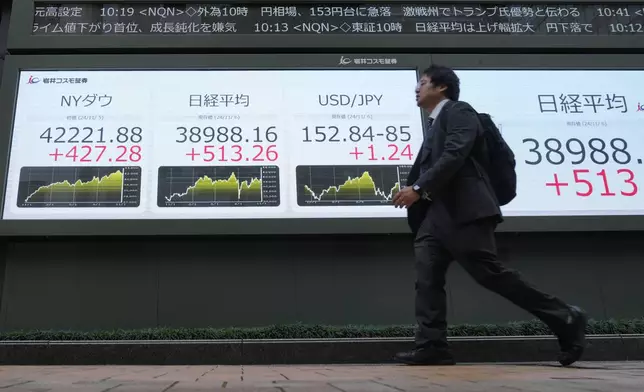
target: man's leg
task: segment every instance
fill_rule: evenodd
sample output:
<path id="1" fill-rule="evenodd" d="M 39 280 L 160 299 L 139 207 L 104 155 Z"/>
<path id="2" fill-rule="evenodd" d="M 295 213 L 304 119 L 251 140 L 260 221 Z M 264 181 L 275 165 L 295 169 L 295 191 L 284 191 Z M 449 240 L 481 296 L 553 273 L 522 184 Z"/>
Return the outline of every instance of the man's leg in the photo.
<path id="1" fill-rule="evenodd" d="M 426 219 L 421 226 L 414 242 L 416 264 L 415 303 L 415 314 L 417 322 L 417 330 L 415 338 L 416 349 L 405 353 L 400 353 L 396 356 L 397 360 L 408 364 L 429 365 L 433 364 L 448 365 L 454 363 L 451 355 L 448 351 L 446 314 L 447 310 L 447 302 L 445 288 L 446 273 L 453 258 L 434 234 L 430 222 Z"/>
<path id="2" fill-rule="evenodd" d="M 494 231 L 497 224 L 493 221 L 481 221 L 459 229 L 448 247 L 459 263 L 480 285 L 500 295 L 543 321 L 557 335 L 562 351 L 559 360 L 563 365 L 568 365 L 578 360 L 583 352 L 585 344 L 584 332 L 586 324 L 585 314 L 579 309 L 568 305 L 558 298 L 549 294 L 545 293 L 523 280 L 519 272 L 506 268 L 497 259 L 495 238 Z"/>
<path id="3" fill-rule="evenodd" d="M 446 276 L 452 257 L 435 236 L 430 233 L 423 233 L 423 235 L 417 238 L 414 245 L 415 251 L 415 268 L 416 272 L 415 293 L 415 315 L 417 323 L 417 329 L 415 337 L 416 348 L 433 347 L 447 348 L 447 298 L 445 290 Z"/>

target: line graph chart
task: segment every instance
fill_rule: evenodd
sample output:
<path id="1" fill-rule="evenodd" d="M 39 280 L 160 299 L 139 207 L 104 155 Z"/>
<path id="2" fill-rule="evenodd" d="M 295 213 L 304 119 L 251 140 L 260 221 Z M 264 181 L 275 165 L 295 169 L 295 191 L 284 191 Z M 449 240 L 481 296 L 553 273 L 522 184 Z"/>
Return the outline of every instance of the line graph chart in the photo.
<path id="1" fill-rule="evenodd" d="M 361 166 L 347 165 L 345 166 L 297 166 L 296 171 L 297 193 L 298 205 L 303 206 L 346 205 L 390 205 L 393 197 L 400 188 L 400 184 L 404 183 L 409 172 L 410 166 L 386 165 L 377 165 Z"/>
<path id="2" fill-rule="evenodd" d="M 253 206 L 275 206 L 280 204 L 279 187 L 279 170 L 277 166 L 205 166 L 195 167 L 191 166 L 173 167 L 159 167 L 157 203 L 158 207 L 230 207 Z"/>

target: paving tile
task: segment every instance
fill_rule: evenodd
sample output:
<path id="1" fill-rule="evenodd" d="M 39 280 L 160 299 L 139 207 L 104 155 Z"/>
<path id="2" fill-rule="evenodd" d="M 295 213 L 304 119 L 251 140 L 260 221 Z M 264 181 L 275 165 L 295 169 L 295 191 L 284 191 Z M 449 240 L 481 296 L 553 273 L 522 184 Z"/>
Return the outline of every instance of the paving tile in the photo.
<path id="1" fill-rule="evenodd" d="M 0 366 L 0 392 L 199 392 L 203 391 L 320 392 L 416 392 L 424 391 L 439 392 L 480 392 L 493 390 L 497 392 L 641 392 L 644 373 L 644 363 L 639 362 L 581 363 L 575 367 L 563 368 L 550 363 L 518 364 L 463 365 L 443 367 L 414 367 L 390 365 L 344 365 L 340 366 L 320 365 L 291 366 L 115 366 Z"/>

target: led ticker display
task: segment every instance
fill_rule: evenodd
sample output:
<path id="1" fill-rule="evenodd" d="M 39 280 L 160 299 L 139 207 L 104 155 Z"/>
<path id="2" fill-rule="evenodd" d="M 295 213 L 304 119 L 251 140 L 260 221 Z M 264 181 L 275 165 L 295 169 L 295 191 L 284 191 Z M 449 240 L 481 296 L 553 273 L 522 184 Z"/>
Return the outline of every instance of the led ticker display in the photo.
<path id="1" fill-rule="evenodd" d="M 35 3 L 32 31 L 33 35 L 93 36 L 126 35 L 235 35 L 244 34 L 255 35 L 276 34 L 349 35 L 353 34 L 384 35 L 414 34 L 419 35 L 451 34 L 490 35 L 628 35 L 644 33 L 644 4 L 603 5 L 599 4 L 519 4 L 515 5 L 478 3 L 463 4 L 435 3 L 406 3 L 288 4 L 211 4 L 194 2 L 177 4 L 157 3 L 86 4 Z"/>

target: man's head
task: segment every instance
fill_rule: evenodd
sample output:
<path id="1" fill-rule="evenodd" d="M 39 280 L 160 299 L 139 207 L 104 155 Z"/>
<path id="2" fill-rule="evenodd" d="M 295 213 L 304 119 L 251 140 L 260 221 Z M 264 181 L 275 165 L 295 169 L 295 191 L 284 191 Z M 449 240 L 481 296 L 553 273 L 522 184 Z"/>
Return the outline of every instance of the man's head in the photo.
<path id="1" fill-rule="evenodd" d="M 459 99 L 460 91 L 460 80 L 453 70 L 443 66 L 433 65 L 424 70 L 420 80 L 416 87 L 416 97 L 417 105 L 422 108 L 427 110 L 431 110 L 441 101 L 446 98 L 455 101 Z"/>

